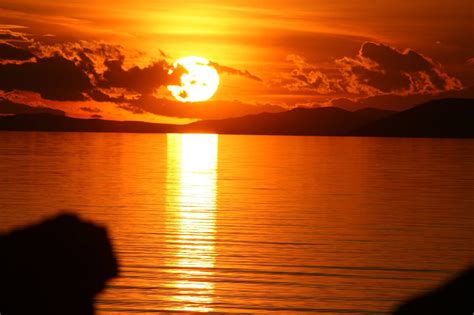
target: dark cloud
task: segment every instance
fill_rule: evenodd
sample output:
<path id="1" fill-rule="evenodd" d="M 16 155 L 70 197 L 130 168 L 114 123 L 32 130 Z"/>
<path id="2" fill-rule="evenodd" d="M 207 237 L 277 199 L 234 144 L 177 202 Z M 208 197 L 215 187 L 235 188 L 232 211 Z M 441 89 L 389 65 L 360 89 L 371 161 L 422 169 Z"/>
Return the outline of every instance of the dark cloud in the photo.
<path id="1" fill-rule="evenodd" d="M 462 89 L 461 81 L 445 73 L 440 64 L 412 50 L 401 52 L 391 47 L 381 44 L 366 42 L 361 47 L 357 56 L 353 57 L 346 57 L 335 60 L 332 71 L 328 69 L 322 69 L 307 63 L 301 56 L 290 55 L 286 58 L 293 63 L 294 67 L 290 74 L 280 80 L 280 84 L 291 91 L 305 90 L 317 94 L 350 94 L 362 96 L 367 96 L 389 94 L 403 95 L 412 94 L 431 94 L 445 91 Z"/>
<path id="2" fill-rule="evenodd" d="M 8 25 L 6 29 L 5 27 L 4 29 L 5 25 L 0 25 L 0 41 L 11 42 L 24 42 L 29 41 L 27 34 L 21 32 L 8 29 Z"/>
<path id="3" fill-rule="evenodd" d="M 5 60 L 12 60 L 21 61 L 28 60 L 34 57 L 34 56 L 30 51 L 20 48 L 18 48 L 12 45 L 5 43 L 0 43 L 0 60 L 4 61 Z"/>
<path id="4" fill-rule="evenodd" d="M 175 69 L 167 60 L 163 59 L 152 61 L 147 64 L 142 60 L 148 58 L 142 53 L 134 50 L 130 51 L 119 45 L 111 45 L 104 43 L 86 42 L 71 43 L 59 44 L 50 46 L 38 44 L 34 45 L 34 52 L 41 56 L 55 56 L 59 55 L 74 62 L 78 68 L 87 74 L 96 89 L 89 92 L 89 96 L 93 99 L 99 101 L 116 102 L 120 103 L 126 101 L 129 94 L 133 96 L 144 94 L 151 94 L 162 86 L 173 84 L 179 84 L 181 74 L 186 71 L 181 67 Z M 121 89 L 124 95 L 112 95 L 105 91 L 112 89 Z M 136 64 L 137 59 L 141 61 L 141 65 Z M 170 69 L 174 70 L 170 74 Z M 159 54 L 163 58 L 162 53 Z"/>
<path id="5" fill-rule="evenodd" d="M 0 31 L 5 42 L 0 42 L 0 59 L 20 62 L 0 64 L 0 91 L 26 91 L 39 93 L 43 99 L 61 101 L 89 101 L 114 103 L 120 108 L 137 114 L 148 113 L 182 118 L 215 119 L 260 113 L 265 111 L 274 112 L 284 110 L 280 107 L 271 105 L 253 105 L 235 101 L 209 101 L 190 105 L 167 99 L 159 99 L 153 96 L 159 88 L 180 83 L 180 75 L 186 71 L 182 68 L 172 71 L 173 65 L 167 60 L 168 56 L 161 51 L 157 52 L 159 60 L 151 61 L 140 52 L 127 50 L 123 47 L 99 42 L 65 42 L 47 45 L 43 42 L 38 42 L 37 37 L 31 37 L 29 42 L 18 43 L 13 41 L 25 38 L 21 33 L 5 32 Z M 293 69 L 278 82 L 278 93 L 284 87 L 294 95 L 327 95 L 326 100 L 337 95 L 362 97 L 365 101 L 359 102 L 349 99 L 332 100 L 335 105 L 340 104 L 347 107 L 373 104 L 369 97 L 379 97 L 378 101 L 396 102 L 387 95 L 397 95 L 399 100 L 403 100 L 405 95 L 431 95 L 445 91 L 456 90 L 462 87 L 460 81 L 446 73 L 438 63 L 412 50 L 399 51 L 386 45 L 370 42 L 366 42 L 360 46 L 361 38 L 351 38 L 349 47 L 361 46 L 357 56 L 342 57 L 336 53 L 330 64 L 324 62 L 324 68 L 307 62 L 299 55 L 290 55 L 287 59 L 293 64 Z M 246 70 L 241 70 L 211 62 L 218 72 L 241 76 L 257 81 L 263 80 Z M 82 110 L 91 114 L 97 114 L 92 107 L 84 106 Z M 96 109 L 100 110 L 100 104 Z"/>
<path id="6" fill-rule="evenodd" d="M 80 107 L 81 110 L 86 112 L 93 113 L 98 113 L 102 112 L 102 110 L 98 108 L 94 107 L 95 108 L 89 107 L 83 106 L 85 107 Z"/>
<path id="7" fill-rule="evenodd" d="M 94 114 L 89 117 L 95 119 L 99 119 L 103 118 L 103 116 L 98 114 Z"/>
<path id="8" fill-rule="evenodd" d="M 459 89 L 463 86 L 460 81 L 444 72 L 439 64 L 424 56 L 410 49 L 401 52 L 391 47 L 377 43 L 367 42 L 362 45 L 358 55 L 354 58 L 347 57 L 337 60 L 337 62 L 347 82 L 347 90 L 351 90 L 367 92 L 374 94 L 381 93 L 397 93 L 401 94 L 416 93 L 430 93 L 455 89 Z"/>
<path id="9" fill-rule="evenodd" d="M 9 91 L 15 90 L 37 92 L 45 99 L 65 101 L 78 101 L 90 99 L 101 102 L 123 103 L 138 95 L 152 93 L 161 86 L 178 83 L 180 75 L 185 71 L 180 67 L 171 74 L 167 74 L 171 66 L 164 60 L 153 62 L 144 67 L 134 66 L 126 69 L 124 65 L 126 57 L 120 46 L 101 44 L 86 44 L 74 43 L 52 46 L 41 45 L 37 43 L 31 47 L 36 55 L 26 50 L 18 48 L 8 44 L 0 44 L 0 52 L 5 60 L 14 58 L 18 60 L 35 58 L 31 61 L 20 64 L 6 64 L 0 65 L 0 90 Z M 107 92 L 115 89 L 120 89 L 122 94 Z"/>
<path id="10" fill-rule="evenodd" d="M 124 70 L 124 59 L 119 59 L 117 60 L 108 60 L 103 63 L 108 69 L 103 73 L 102 78 L 98 83 L 99 87 L 107 88 L 116 87 L 130 89 L 130 90 L 144 94 L 150 94 L 161 86 L 173 84 L 179 84 L 179 79 L 183 71 L 174 71 L 171 75 L 167 73 L 170 69 L 170 65 L 166 61 L 162 60 L 153 63 L 143 68 L 136 66 Z"/>
<path id="11" fill-rule="evenodd" d="M 339 84 L 334 78 L 331 78 L 316 67 L 307 63 L 301 56 L 295 55 L 289 55 L 286 59 L 294 64 L 294 69 L 291 71 L 290 78 L 283 81 L 283 86 L 291 91 L 294 91 L 305 89 L 310 90 L 322 94 L 327 94 L 340 91 Z"/>
<path id="12" fill-rule="evenodd" d="M 49 107 L 36 106 L 36 107 L 20 103 L 13 102 L 9 100 L 4 98 L 0 98 L 0 114 L 35 114 L 44 113 L 64 116 L 65 112 L 57 109 L 47 108 Z"/>
<path id="13" fill-rule="evenodd" d="M 21 41 L 25 40 L 25 38 L 21 36 L 16 35 L 12 33 L 0 33 L 0 40 L 9 41 Z"/>
<path id="14" fill-rule="evenodd" d="M 99 102 L 106 102 L 119 103 L 128 102 L 128 100 L 125 96 L 124 94 L 118 95 L 110 95 L 106 93 L 99 89 L 93 89 L 88 92 L 88 96 L 93 100 Z"/>
<path id="15" fill-rule="evenodd" d="M 39 93 L 45 99 L 65 101 L 68 100 L 78 101 L 86 99 L 84 93 L 93 87 L 86 74 L 82 71 L 71 61 L 59 56 L 45 58 L 39 58 L 34 62 L 27 62 L 20 64 L 6 64 L 0 65 L 0 89 L 7 91 L 19 90 L 35 92 Z"/>
<path id="16" fill-rule="evenodd" d="M 181 75 L 187 71 L 179 65 L 177 69 L 167 61 L 167 55 L 161 51 L 158 57 L 162 59 L 145 62 L 150 58 L 135 50 L 128 50 L 121 46 L 98 42 L 77 41 L 48 44 L 39 41 L 34 35 L 29 43 L 22 43 L 22 49 L 11 43 L 0 43 L 0 57 L 4 60 L 14 60 L 19 62 L 7 62 L 0 65 L 0 91 L 9 92 L 13 91 L 38 93 L 44 100 L 63 101 L 89 101 L 114 103 L 119 108 L 138 114 L 146 112 L 176 117 L 199 118 L 226 117 L 226 113 L 233 117 L 265 111 L 276 111 L 282 109 L 269 106 L 256 106 L 240 103 L 227 102 L 222 108 L 208 108 L 203 104 L 196 104 L 196 106 L 162 99 L 158 100 L 152 95 L 161 87 L 169 85 L 179 85 Z M 262 80 L 248 71 L 243 71 L 216 63 L 212 63 L 218 72 L 242 76 L 258 81 Z M 80 109 L 93 114 L 97 114 L 92 107 L 84 106 Z M 1 32 L 0 33 L 13 40 L 13 33 Z M 22 39 L 20 32 L 17 37 Z"/>
<path id="17" fill-rule="evenodd" d="M 41 42 L 34 42 L 29 47 L 36 56 L 44 58 L 58 55 L 81 64 L 86 68 L 92 66 L 94 71 L 101 72 L 106 69 L 101 70 L 99 69 L 103 64 L 105 60 L 122 59 L 129 57 L 135 57 L 123 47 L 120 45 L 110 44 L 102 42 L 75 41 L 73 42 L 59 43 L 47 45 Z"/>
<path id="18" fill-rule="evenodd" d="M 139 107 L 139 106 L 127 104 L 122 104 L 118 106 L 118 107 L 122 109 L 130 112 L 134 114 L 144 114 L 146 111 Z"/>
<path id="19" fill-rule="evenodd" d="M 261 82 L 264 81 L 259 77 L 257 76 L 252 74 L 247 70 L 241 70 L 226 66 L 221 65 L 215 62 L 210 62 L 209 65 L 213 67 L 220 73 L 224 73 L 233 75 L 237 75 Z"/>

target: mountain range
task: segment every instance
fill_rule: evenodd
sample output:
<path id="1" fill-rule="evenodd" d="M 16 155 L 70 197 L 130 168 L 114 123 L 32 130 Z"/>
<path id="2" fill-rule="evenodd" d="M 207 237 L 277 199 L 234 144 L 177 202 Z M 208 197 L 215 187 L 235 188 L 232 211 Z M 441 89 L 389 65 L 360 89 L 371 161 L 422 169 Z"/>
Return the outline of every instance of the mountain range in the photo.
<path id="1" fill-rule="evenodd" d="M 371 108 L 349 111 L 336 107 L 296 108 L 288 111 L 276 113 L 264 113 L 234 118 L 215 120 L 204 120 L 185 125 L 159 124 L 134 121 L 116 121 L 97 119 L 81 119 L 47 113 L 20 114 L 0 117 L 0 130 L 31 131 L 66 131 L 89 132 L 120 132 L 143 133 L 203 133 L 236 134 L 289 135 L 350 136 L 409 137 L 435 137 L 474 138 L 474 99 L 441 99 L 428 102 L 407 110 L 399 112 Z"/>

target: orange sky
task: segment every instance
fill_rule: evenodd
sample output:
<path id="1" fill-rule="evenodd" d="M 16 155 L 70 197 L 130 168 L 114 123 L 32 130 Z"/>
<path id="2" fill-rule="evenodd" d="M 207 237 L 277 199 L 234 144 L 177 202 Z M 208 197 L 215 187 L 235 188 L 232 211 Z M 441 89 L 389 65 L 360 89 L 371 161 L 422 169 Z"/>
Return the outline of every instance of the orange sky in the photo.
<path id="1" fill-rule="evenodd" d="M 331 105 L 331 100 L 345 98 L 353 101 L 362 98 L 392 95 L 397 96 L 439 94 L 472 86 L 474 82 L 473 11 L 472 1 L 426 1 L 317 1 L 313 0 L 293 1 L 208 1 L 107 0 L 53 1 L 13 0 L 0 0 L 0 22 L 4 34 L 22 35 L 25 41 L 2 41 L 13 46 L 42 51 L 42 57 L 48 56 L 52 46 L 64 52 L 65 46 L 92 47 L 98 42 L 108 45 L 121 45 L 125 58 L 123 69 L 134 66 L 145 67 L 153 61 L 163 58 L 162 51 L 169 63 L 179 57 L 191 55 L 201 56 L 219 64 L 240 71 L 247 70 L 262 81 L 253 80 L 243 75 L 222 72 L 220 88 L 212 100 L 216 102 L 236 101 L 257 105 L 268 104 L 281 106 L 285 108 L 297 105 Z M 49 99 L 39 95 L 35 89 L 25 91 L 21 88 L 0 86 L 10 100 L 22 98 L 24 103 L 58 108 L 73 116 L 88 117 L 90 113 L 80 109 L 85 106 L 99 109 L 103 118 L 175 122 L 184 122 L 201 118 L 193 114 L 180 114 L 178 118 L 164 118 L 161 111 L 149 110 L 154 103 L 132 105 L 146 110 L 142 113 L 134 113 L 123 103 L 86 100 L 67 100 Z M 170 97 L 164 86 L 158 86 L 152 94 L 160 99 Z M 375 72 L 389 73 L 382 78 Z M 394 62 L 402 71 L 391 68 Z M 362 46 L 367 42 L 376 43 L 371 46 Z M 409 86 L 401 81 L 406 79 L 411 82 Z M 407 49 L 414 51 L 416 55 L 409 55 Z M 14 29 L 7 25 L 23 26 Z M 237 113 L 248 113 L 243 109 Z"/>

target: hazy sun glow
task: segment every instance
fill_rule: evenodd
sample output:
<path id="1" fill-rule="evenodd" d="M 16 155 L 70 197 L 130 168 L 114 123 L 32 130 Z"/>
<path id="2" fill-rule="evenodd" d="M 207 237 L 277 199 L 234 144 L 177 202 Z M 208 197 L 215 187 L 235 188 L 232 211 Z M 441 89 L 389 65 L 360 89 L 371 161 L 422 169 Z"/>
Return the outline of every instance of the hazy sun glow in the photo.
<path id="1" fill-rule="evenodd" d="M 187 71 L 180 76 L 180 85 L 169 85 L 168 89 L 176 99 L 182 102 L 196 102 L 205 101 L 211 98 L 215 93 L 219 85 L 219 76 L 216 70 L 205 58 L 193 56 L 178 59 L 174 64 L 175 69 L 181 66 Z"/>

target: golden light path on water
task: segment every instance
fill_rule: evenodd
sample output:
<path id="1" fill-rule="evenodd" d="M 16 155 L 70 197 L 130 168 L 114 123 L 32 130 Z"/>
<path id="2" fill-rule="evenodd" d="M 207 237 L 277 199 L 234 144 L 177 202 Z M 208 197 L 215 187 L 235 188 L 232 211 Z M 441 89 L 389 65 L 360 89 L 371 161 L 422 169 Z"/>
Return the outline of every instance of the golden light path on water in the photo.
<path id="1" fill-rule="evenodd" d="M 212 134 L 167 134 L 167 185 L 166 206 L 167 210 L 166 219 L 167 236 L 166 244 L 173 256 L 168 265 L 170 272 L 177 273 L 168 286 L 176 290 L 177 294 L 170 296 L 173 310 L 182 311 L 205 312 L 212 311 L 212 306 L 214 290 L 212 279 L 215 262 L 216 202 L 217 156 L 218 135 Z"/>

